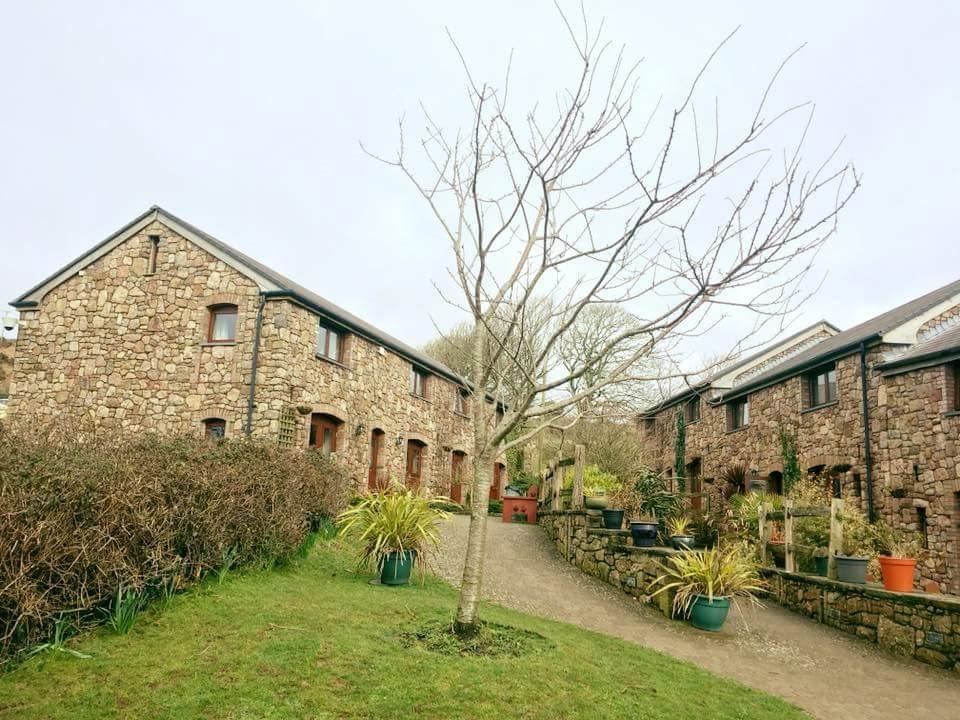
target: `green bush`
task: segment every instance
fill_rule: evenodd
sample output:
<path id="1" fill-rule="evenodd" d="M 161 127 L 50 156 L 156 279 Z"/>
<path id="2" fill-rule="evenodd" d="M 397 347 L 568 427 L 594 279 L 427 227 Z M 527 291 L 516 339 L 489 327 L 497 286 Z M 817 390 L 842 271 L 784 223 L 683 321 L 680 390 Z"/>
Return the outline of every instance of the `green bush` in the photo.
<path id="1" fill-rule="evenodd" d="M 283 450 L 274 445 L 238 439 L 212 443 L 198 437 L 114 439 L 98 436 L 74 436 L 60 427 L 20 429 L 0 426 L 0 590 L 0 665 L 24 649 L 48 640 L 63 617 L 76 628 L 113 618 L 122 626 L 118 613 L 135 616 L 143 601 L 167 597 L 218 570 L 251 563 L 272 564 L 294 558 L 325 518 L 336 514 L 345 504 L 349 483 L 338 462 L 320 453 Z"/>
<path id="2" fill-rule="evenodd" d="M 500 500 L 490 500 L 488 503 L 488 514 L 495 515 L 502 514 L 503 508 L 503 502 Z"/>

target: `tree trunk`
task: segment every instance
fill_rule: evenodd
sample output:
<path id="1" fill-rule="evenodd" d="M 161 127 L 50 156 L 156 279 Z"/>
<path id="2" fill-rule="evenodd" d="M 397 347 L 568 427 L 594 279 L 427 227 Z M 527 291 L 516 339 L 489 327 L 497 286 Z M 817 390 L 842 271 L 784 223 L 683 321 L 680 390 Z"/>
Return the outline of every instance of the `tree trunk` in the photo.
<path id="1" fill-rule="evenodd" d="M 488 501 L 493 469 L 493 457 L 486 454 L 474 454 L 474 477 L 469 530 L 458 608 L 454 628 L 458 635 L 467 636 L 475 634 L 479 627 L 477 612 L 482 580 L 488 510 Z"/>

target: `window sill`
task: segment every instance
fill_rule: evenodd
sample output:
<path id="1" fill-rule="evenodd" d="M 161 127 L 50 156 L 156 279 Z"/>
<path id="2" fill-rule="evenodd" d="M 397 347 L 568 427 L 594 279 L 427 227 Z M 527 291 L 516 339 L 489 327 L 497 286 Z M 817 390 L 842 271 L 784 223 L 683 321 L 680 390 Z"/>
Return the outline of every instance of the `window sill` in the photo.
<path id="1" fill-rule="evenodd" d="M 350 366 L 347 365 L 339 361 L 335 360 L 323 355 L 315 353 L 315 358 L 317 359 L 345 370 L 351 370 Z"/>
<path id="2" fill-rule="evenodd" d="M 945 417 L 960 417 L 960 409 L 956 410 L 954 410 L 943 413 L 944 418 Z"/>
<path id="3" fill-rule="evenodd" d="M 733 428 L 726 430 L 726 434 L 731 434 L 741 432 L 749 428 L 749 423 L 736 428 Z"/>
<path id="4" fill-rule="evenodd" d="M 691 420 L 686 420 L 685 418 L 684 424 L 685 422 L 685 426 L 690 426 L 699 424 L 701 421 L 701 419 Z"/>
<path id="5" fill-rule="evenodd" d="M 432 400 L 431 402 L 426 396 L 418 395 L 417 395 L 413 393 L 408 393 L 411 397 L 422 401 L 427 403 L 432 404 Z"/>
<path id="6" fill-rule="evenodd" d="M 456 410 L 452 410 L 453 414 L 461 418 L 469 420 L 470 419 L 470 415 L 460 412 Z"/>
<path id="7" fill-rule="evenodd" d="M 804 414 L 813 412 L 838 405 L 838 400 L 834 400 L 826 403 L 824 403 L 806 408 L 801 411 L 801 414 Z"/>
<path id="8" fill-rule="evenodd" d="M 227 347 L 233 347 L 238 345 L 237 341 L 221 342 L 216 342 L 206 341 L 200 344 L 202 348 Z"/>

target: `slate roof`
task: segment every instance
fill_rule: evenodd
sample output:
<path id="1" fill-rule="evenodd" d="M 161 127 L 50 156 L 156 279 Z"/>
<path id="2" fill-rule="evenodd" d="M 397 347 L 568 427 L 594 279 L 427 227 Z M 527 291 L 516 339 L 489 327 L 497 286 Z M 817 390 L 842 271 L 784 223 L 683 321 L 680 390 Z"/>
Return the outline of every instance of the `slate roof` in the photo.
<path id="1" fill-rule="evenodd" d="M 191 231 L 241 265 L 245 266 L 266 278 L 280 289 L 267 294 L 273 297 L 289 297 L 297 300 L 327 318 L 345 326 L 356 333 L 386 347 L 415 364 L 462 385 L 468 385 L 467 381 L 449 368 L 411 346 L 388 334 L 323 297 L 315 293 L 220 240 L 158 206 L 154 206 L 70 263 L 66 265 L 10 303 L 15 308 L 31 308 L 37 304 L 27 300 L 29 296 L 62 273 L 152 214 L 157 212 L 157 218 L 161 223 L 165 217 Z"/>
<path id="2" fill-rule="evenodd" d="M 878 365 L 878 369 L 887 370 L 909 366 L 920 365 L 929 361 L 943 360 L 956 356 L 960 357 L 960 322 L 952 327 L 926 339 L 918 343 L 902 353 Z"/>
<path id="3" fill-rule="evenodd" d="M 724 400 L 733 398 L 793 376 L 824 363 L 850 353 L 862 343 L 870 343 L 879 340 L 883 334 L 903 324 L 956 295 L 960 294 L 960 279 L 946 285 L 828 338 L 766 371 L 733 388 L 724 395 Z"/>

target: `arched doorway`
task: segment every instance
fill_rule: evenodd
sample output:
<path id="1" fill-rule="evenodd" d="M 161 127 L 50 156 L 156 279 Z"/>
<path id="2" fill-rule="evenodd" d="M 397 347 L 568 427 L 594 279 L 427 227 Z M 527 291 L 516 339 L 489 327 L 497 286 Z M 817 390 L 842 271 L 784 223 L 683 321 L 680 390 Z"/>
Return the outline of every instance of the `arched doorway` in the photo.
<path id="1" fill-rule="evenodd" d="M 370 443 L 370 462 L 368 474 L 368 486 L 371 491 L 379 491 L 385 489 L 388 481 L 384 455 L 384 447 L 385 435 L 384 431 L 378 428 L 374 428 L 371 432 Z"/>
<path id="2" fill-rule="evenodd" d="M 463 477 L 466 460 L 466 453 L 460 451 L 454 450 L 451 455 L 451 477 L 450 498 L 458 504 L 463 502 Z"/>
<path id="3" fill-rule="evenodd" d="M 406 487 L 412 490 L 417 490 L 422 485 L 423 464 L 426 454 L 426 444 L 419 440 L 411 439 L 407 443 L 406 472 Z"/>

